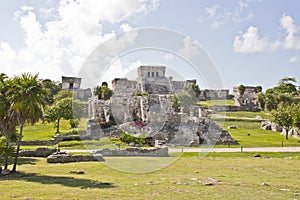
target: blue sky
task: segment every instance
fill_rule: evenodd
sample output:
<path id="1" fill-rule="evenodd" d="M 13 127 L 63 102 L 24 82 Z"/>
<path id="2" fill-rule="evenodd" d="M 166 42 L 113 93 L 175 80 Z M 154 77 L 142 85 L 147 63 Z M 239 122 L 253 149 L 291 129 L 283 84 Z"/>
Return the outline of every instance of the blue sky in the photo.
<path id="1" fill-rule="evenodd" d="M 76 75 L 88 55 L 100 44 L 119 33 L 137 28 L 148 27 L 155 27 L 173 30 L 188 36 L 204 48 L 216 67 L 221 77 L 224 87 L 230 89 L 236 85 L 261 85 L 265 88 L 272 87 L 283 77 L 295 77 L 300 83 L 300 11 L 300 2 L 296 0 L 277 1 L 265 0 L 243 0 L 235 1 L 191 0 L 187 1 L 177 0 L 119 0 L 106 1 L 96 0 L 63 0 L 59 1 L 49 0 L 42 1 L 34 0 L 11 0 L 9 1 L 0 1 L 1 16 L 0 21 L 1 28 L 0 35 L 0 71 L 12 76 L 25 72 L 39 73 L 41 78 L 51 78 L 57 80 L 63 75 Z M 109 72 L 108 78 L 119 76 L 124 76 L 141 64 L 148 64 L 151 58 L 154 63 L 164 64 L 164 58 L 167 64 L 173 64 L 180 71 L 180 67 L 187 67 L 180 61 L 176 57 L 163 52 L 155 53 L 147 57 L 149 51 L 142 54 L 137 53 L 123 57 L 116 62 L 118 66 Z M 193 78 L 191 73 L 180 73 L 185 78 Z M 119 73 L 114 73 L 117 69 Z"/>

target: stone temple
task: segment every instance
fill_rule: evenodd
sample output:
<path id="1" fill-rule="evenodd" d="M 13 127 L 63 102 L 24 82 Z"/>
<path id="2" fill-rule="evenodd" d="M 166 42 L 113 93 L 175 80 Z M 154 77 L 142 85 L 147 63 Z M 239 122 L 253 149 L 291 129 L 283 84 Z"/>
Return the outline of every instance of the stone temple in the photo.
<path id="1" fill-rule="evenodd" d="M 195 105 L 188 105 L 180 104 L 179 110 L 174 108 L 174 104 L 172 100 L 173 96 L 181 93 L 191 86 L 196 85 L 196 80 L 177 81 L 165 75 L 166 70 L 166 66 L 140 66 L 138 69 L 138 76 L 136 80 L 129 80 L 126 78 L 115 78 L 112 82 L 113 96 L 108 100 L 100 100 L 94 95 L 89 101 L 89 116 L 87 134 L 95 138 L 118 136 L 121 131 L 136 135 L 145 134 L 150 138 L 150 143 L 154 144 L 154 140 L 162 140 L 171 145 L 180 145 L 184 146 L 206 144 L 231 144 L 236 142 L 227 131 L 223 130 L 214 122 L 210 119 L 206 108 Z"/>

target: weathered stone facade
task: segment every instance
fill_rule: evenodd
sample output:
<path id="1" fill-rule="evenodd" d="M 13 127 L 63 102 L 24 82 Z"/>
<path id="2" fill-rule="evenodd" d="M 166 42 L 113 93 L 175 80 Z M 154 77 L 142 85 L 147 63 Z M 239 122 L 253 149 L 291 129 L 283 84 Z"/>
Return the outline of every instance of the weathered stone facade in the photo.
<path id="1" fill-rule="evenodd" d="M 172 98 L 175 94 L 183 91 L 188 84 L 196 84 L 196 80 L 178 81 L 173 81 L 171 77 L 165 77 L 165 72 L 166 68 L 163 66 L 140 66 L 138 69 L 138 77 L 136 81 L 132 81 L 125 78 L 119 79 L 115 79 L 111 82 L 114 94 L 108 101 L 99 100 L 95 98 L 90 99 L 89 104 L 89 116 L 87 133 L 91 135 L 95 138 L 117 135 L 122 131 L 132 134 L 145 134 L 154 140 L 162 140 L 169 144 L 189 146 L 190 145 L 224 143 L 236 143 L 227 132 L 218 127 L 214 122 L 209 119 L 207 109 L 196 105 L 183 105 L 188 107 L 185 111 L 175 112 Z M 108 128 L 101 126 L 101 122 L 105 122 L 109 123 L 112 118 L 116 125 Z M 216 98 L 221 98 L 223 94 L 228 95 L 227 91 L 219 92 Z M 137 96 L 137 92 L 146 94 Z"/>
<path id="2" fill-rule="evenodd" d="M 242 90 L 241 92 L 239 87 L 234 87 L 233 89 L 233 93 L 234 97 L 235 105 L 241 107 L 242 109 L 240 110 L 257 111 L 258 111 L 259 107 L 258 101 L 257 98 L 257 91 L 256 87 L 246 86 L 245 85 L 243 92 Z"/>
<path id="3" fill-rule="evenodd" d="M 230 99 L 233 97 L 229 94 L 229 90 L 227 89 L 214 90 L 208 89 L 204 89 L 206 90 L 201 90 L 201 93 L 200 98 L 204 100 L 221 100 Z"/>
<path id="4" fill-rule="evenodd" d="M 82 101 L 88 101 L 88 100 L 92 95 L 91 89 L 89 88 L 85 89 L 81 89 L 80 87 L 81 83 L 81 78 L 75 77 L 68 77 L 62 76 L 62 89 L 65 90 L 71 91 L 76 99 L 78 99 Z"/>

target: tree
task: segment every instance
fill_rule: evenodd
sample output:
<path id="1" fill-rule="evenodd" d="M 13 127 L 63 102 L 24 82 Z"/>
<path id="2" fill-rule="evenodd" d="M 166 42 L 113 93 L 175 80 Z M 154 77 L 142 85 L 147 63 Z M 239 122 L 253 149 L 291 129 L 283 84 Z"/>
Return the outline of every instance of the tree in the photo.
<path id="1" fill-rule="evenodd" d="M 55 100 L 53 105 L 48 107 L 44 113 L 44 117 L 45 121 L 49 123 L 54 122 L 55 127 L 56 129 L 56 133 L 60 133 L 60 123 L 61 119 L 70 120 L 76 119 L 80 119 L 82 115 L 82 106 L 81 102 L 72 98 L 72 93 L 68 91 L 60 91 L 54 98 Z"/>
<path id="2" fill-rule="evenodd" d="M 274 87 L 276 88 L 274 89 L 278 91 L 278 93 L 288 94 L 287 95 L 295 96 L 297 93 L 297 86 L 295 85 L 296 81 L 296 79 L 294 78 L 286 77 L 288 78 L 284 78 L 279 81 L 278 86 Z"/>
<path id="3" fill-rule="evenodd" d="M 47 90 L 43 86 L 40 80 L 38 80 L 38 74 L 32 75 L 29 73 L 25 73 L 20 76 L 14 77 L 11 82 L 11 87 L 8 93 L 11 104 L 11 108 L 16 115 L 17 120 L 19 127 L 19 132 L 17 136 L 17 148 L 14 162 L 12 170 L 14 173 L 16 170 L 21 142 L 23 135 L 23 129 L 26 122 L 30 122 L 32 125 L 36 122 L 41 118 L 43 113 L 43 109 L 46 103 L 45 100 L 47 96 Z"/>
<path id="4" fill-rule="evenodd" d="M 245 91 L 245 89 L 246 89 L 244 85 L 240 85 L 239 87 L 238 85 L 238 89 L 241 95 L 243 95 Z"/>
<path id="5" fill-rule="evenodd" d="M 112 95 L 113 95 L 113 91 L 109 88 L 107 83 L 106 82 L 102 82 L 101 88 L 100 86 L 96 86 L 93 91 L 93 94 L 96 96 L 98 96 L 98 99 L 109 100 Z"/>
<path id="6" fill-rule="evenodd" d="M 42 83 L 45 89 L 47 89 L 49 94 L 46 99 L 46 101 L 48 105 L 52 105 L 54 101 L 54 97 L 56 94 L 62 90 L 61 85 L 60 83 L 53 81 L 49 79 L 46 79 L 42 80 Z"/>
<path id="7" fill-rule="evenodd" d="M 299 110 L 299 106 L 295 104 L 292 104 L 288 106 L 284 106 L 280 105 L 276 110 L 271 113 L 271 120 L 275 123 L 281 126 L 285 129 L 286 133 L 286 140 L 288 140 L 288 132 L 294 127 L 292 126 L 297 125 L 296 119 L 298 116 Z M 295 123 L 296 121 L 296 124 Z"/>
<path id="8" fill-rule="evenodd" d="M 265 99 L 265 94 L 263 92 L 259 92 L 257 95 L 257 98 L 259 106 L 261 110 L 264 110 L 265 106 L 265 102 L 266 104 Z"/>
<path id="9" fill-rule="evenodd" d="M 5 74 L 1 74 L 0 77 L 0 100 L 1 104 L 0 111 L 0 137 L 3 136 L 5 137 L 0 141 L 2 143 L 0 151 L 4 158 L 4 169 L 7 169 L 8 165 L 8 159 L 10 155 L 11 157 L 14 151 L 14 147 L 9 143 L 11 142 L 15 142 L 16 138 L 16 129 L 17 123 L 16 116 L 10 107 L 10 102 L 7 95 L 8 91 L 10 87 L 9 84 L 10 80 L 8 80 L 8 78 Z"/>

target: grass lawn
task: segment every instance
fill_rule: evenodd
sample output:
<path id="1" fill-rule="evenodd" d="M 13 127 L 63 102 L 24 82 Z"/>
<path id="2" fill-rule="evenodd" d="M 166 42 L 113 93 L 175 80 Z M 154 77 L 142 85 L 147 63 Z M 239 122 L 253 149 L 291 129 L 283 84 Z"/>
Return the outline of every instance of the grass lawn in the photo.
<path id="1" fill-rule="evenodd" d="M 206 106 L 205 107 L 216 105 L 229 105 L 233 106 L 234 104 L 234 100 L 205 100 L 204 101 L 200 101 L 199 100 L 198 105 Z"/>
<path id="2" fill-rule="evenodd" d="M 52 123 L 44 123 L 40 122 L 34 125 L 28 125 L 24 127 L 23 136 L 23 140 L 50 140 L 54 137 L 56 129 L 54 129 L 54 124 Z M 71 133 L 72 131 L 68 120 L 61 120 L 60 127 L 60 132 L 61 134 L 66 133 Z M 79 126 L 78 131 L 85 131 L 86 129 L 86 119 L 81 119 Z"/>
<path id="3" fill-rule="evenodd" d="M 19 174 L 12 175 L 0 178 L 0 186 L 1 199 L 24 199 L 28 197 L 32 199 L 225 199 L 223 200 L 240 199 L 247 200 L 258 199 L 297 199 L 300 192 L 300 172 L 299 168 L 300 164 L 300 158 L 291 153 L 288 158 L 276 157 L 274 153 L 274 157 L 268 158 L 255 158 L 244 155 L 240 157 L 230 157 L 217 155 L 200 159 L 195 157 L 181 157 L 171 165 L 158 171 L 147 173 L 134 174 L 121 172 L 108 167 L 103 163 L 96 162 L 80 163 L 56 164 L 48 164 L 45 159 L 24 158 L 22 163 L 18 166 Z M 209 185 L 204 185 L 212 178 L 220 181 Z M 73 170 L 83 171 L 85 174 L 74 174 L 69 172 Z"/>
<path id="4" fill-rule="evenodd" d="M 289 138 L 289 140 L 286 140 L 285 137 L 278 132 L 274 132 L 269 130 L 264 130 L 260 128 L 260 122 L 237 121 L 224 121 L 226 122 L 222 125 L 224 129 L 229 131 L 233 138 L 237 140 L 239 144 L 238 146 L 249 147 L 272 147 L 270 146 L 277 147 L 282 146 L 282 141 L 284 146 L 300 146 L 300 141 L 299 139 Z M 238 129 L 228 129 L 227 127 L 231 125 L 235 125 Z M 247 135 L 250 134 L 250 136 Z"/>
<path id="5" fill-rule="evenodd" d="M 256 118 L 256 116 L 260 116 L 264 119 L 269 119 L 269 114 L 264 112 L 254 112 L 244 111 L 241 111 L 237 112 L 218 112 L 218 114 L 228 117 L 243 118 Z"/>

